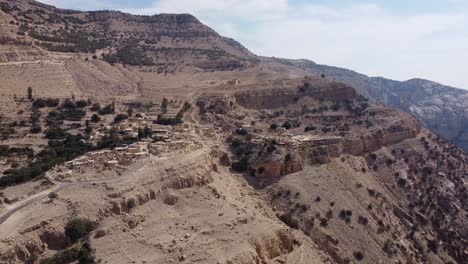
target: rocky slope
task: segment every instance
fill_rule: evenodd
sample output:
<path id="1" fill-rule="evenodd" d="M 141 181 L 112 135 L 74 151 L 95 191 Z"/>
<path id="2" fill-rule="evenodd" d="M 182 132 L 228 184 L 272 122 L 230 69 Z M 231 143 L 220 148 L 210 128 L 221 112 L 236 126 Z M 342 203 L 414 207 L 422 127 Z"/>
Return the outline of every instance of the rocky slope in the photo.
<path id="1" fill-rule="evenodd" d="M 375 101 L 383 104 L 401 109 L 414 115 L 422 122 L 424 126 L 446 138 L 466 151 L 468 151 L 468 91 L 439 84 L 431 81 L 420 79 L 414 79 L 402 82 L 392 80 L 379 77 L 371 77 L 346 69 L 317 64 L 311 61 L 305 60 L 278 60 L 278 61 L 299 67 L 317 74 L 323 74 L 327 77 L 347 84 L 353 87 L 360 93 Z"/>
<path id="2" fill-rule="evenodd" d="M 394 109 L 387 109 L 367 103 L 353 93 L 351 88 L 317 79 L 308 79 L 296 86 L 252 91 L 247 87 L 230 95 L 219 96 L 207 94 L 201 97 L 198 103 L 202 116 L 202 121 L 223 129 L 225 138 L 230 147 L 232 170 L 246 172 L 246 178 L 253 186 L 268 193 L 267 198 L 277 211 L 277 217 L 288 226 L 301 231 L 319 245 L 321 250 L 327 253 L 333 263 L 348 263 L 353 260 L 374 263 L 408 262 L 413 263 L 444 263 L 452 261 L 460 263 L 466 258 L 462 243 L 452 241 L 466 241 L 464 222 L 466 188 L 464 182 L 467 176 L 466 167 L 467 158 L 465 154 L 442 139 L 421 128 L 415 118 Z M 284 99 L 281 104 L 271 98 L 276 98 L 280 94 Z M 457 238 L 452 240 L 447 234 Z"/>
<path id="3" fill-rule="evenodd" d="M 467 258 L 467 201 L 468 157 L 460 149 L 424 128 L 415 117 L 397 109 L 374 103 L 381 91 L 391 94 L 389 89 L 373 90 L 379 82 L 363 86 L 369 79 L 363 75 L 354 83 L 333 81 L 333 76 L 322 79 L 320 66 L 304 66 L 297 62 L 256 57 L 234 41 L 223 38 L 190 15 L 133 16 L 117 12 L 81 12 L 58 9 L 29 0 L 0 1 L 1 44 L 0 53 L 1 166 L 0 211 L 0 263 L 206 263 L 235 264 L 386 263 L 463 263 Z M 435 85 L 430 85 L 416 95 L 408 93 L 406 100 L 416 102 Z M 448 89 L 445 97 L 462 97 Z M 421 81 L 409 81 L 408 86 L 420 85 Z M 413 109 L 400 100 L 400 107 Z M 427 108 L 416 110 L 426 115 Z"/>
<path id="4" fill-rule="evenodd" d="M 91 54 L 110 63 L 120 63 L 124 65 L 145 66 L 144 72 L 171 75 L 184 73 L 191 74 L 199 71 L 212 72 L 255 69 L 255 71 L 269 69 L 278 73 L 299 76 L 303 74 L 324 74 L 329 78 L 343 82 L 355 88 L 360 93 L 374 101 L 398 108 L 415 115 L 426 127 L 443 136 L 466 151 L 468 147 L 468 92 L 466 91 L 419 79 L 400 82 L 382 78 L 373 78 L 345 69 L 321 65 L 305 60 L 268 59 L 255 56 L 235 40 L 224 38 L 189 14 L 176 15 L 164 14 L 149 16 L 136 16 L 112 11 L 82 12 L 59 9 L 30 0 L 21 0 L 11 1 L 1 0 L 0 20 L 2 24 L 1 34 L 0 61 L 9 62 L 53 57 L 50 52 L 59 60 L 74 54 Z M 105 82 L 106 86 L 112 86 L 124 93 L 134 93 L 142 78 L 147 81 L 148 77 L 138 77 L 132 80 L 125 77 L 124 84 L 112 84 L 111 80 Z M 74 86 L 81 90 L 86 89 L 81 77 L 72 76 L 73 79 L 59 85 Z M 111 73 L 103 68 L 100 78 L 104 79 Z M 92 75 L 86 67 L 78 66 L 88 75 Z M 71 68 L 70 75 L 76 75 L 79 71 Z M 98 81 L 94 81 L 93 86 L 101 86 Z M 69 94 L 73 87 L 69 87 Z"/>
<path id="5" fill-rule="evenodd" d="M 28 44 L 52 52 L 80 53 L 96 53 L 110 63 L 120 63 L 137 66 L 159 66 L 158 73 L 179 72 L 185 67 L 195 66 L 205 70 L 218 69 L 234 69 L 246 67 L 255 61 L 253 54 L 232 39 L 224 38 L 211 29 L 201 23 L 194 17 L 188 14 L 175 15 L 171 14 L 163 14 L 151 16 L 136 16 L 114 11 L 83 12 L 63 10 L 34 1 L 0 1 L 2 9 L 2 27 L 7 36 L 2 36 L 4 44 L 10 42 L 19 44 L 19 39 Z M 2 58 L 9 60 L 13 58 Z"/>

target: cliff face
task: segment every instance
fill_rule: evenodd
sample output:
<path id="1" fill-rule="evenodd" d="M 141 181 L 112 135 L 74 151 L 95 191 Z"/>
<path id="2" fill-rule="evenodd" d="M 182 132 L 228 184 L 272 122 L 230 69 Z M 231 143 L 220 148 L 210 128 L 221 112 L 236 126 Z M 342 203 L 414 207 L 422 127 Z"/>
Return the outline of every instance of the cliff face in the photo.
<path id="1" fill-rule="evenodd" d="M 235 97 L 238 104 L 246 108 L 265 109 L 273 109 L 287 106 L 298 101 L 299 98 L 304 96 L 314 98 L 321 100 L 338 101 L 343 101 L 348 99 L 353 100 L 357 95 L 354 89 L 346 85 L 339 83 L 331 82 L 319 79 L 306 78 L 302 81 L 297 83 L 297 87 L 287 87 L 268 89 L 253 89 L 249 91 L 236 93 Z"/>

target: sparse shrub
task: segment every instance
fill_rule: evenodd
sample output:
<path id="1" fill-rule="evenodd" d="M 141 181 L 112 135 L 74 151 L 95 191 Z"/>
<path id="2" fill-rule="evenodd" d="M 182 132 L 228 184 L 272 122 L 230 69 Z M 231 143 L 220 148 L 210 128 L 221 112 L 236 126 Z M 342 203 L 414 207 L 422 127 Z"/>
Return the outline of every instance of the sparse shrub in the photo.
<path id="1" fill-rule="evenodd" d="M 270 129 L 275 130 L 279 127 L 278 126 L 276 123 L 274 123 L 270 125 Z"/>
<path id="2" fill-rule="evenodd" d="M 65 235 L 69 238 L 72 243 L 76 242 L 80 239 L 84 237 L 92 231 L 97 227 L 96 224 L 86 219 L 76 218 L 71 220 L 66 224 L 65 229 Z"/>
<path id="3" fill-rule="evenodd" d="M 117 123 L 119 123 L 123 121 L 124 120 L 128 119 L 128 115 L 124 114 L 119 114 L 114 118 L 114 122 Z"/>
<path id="4" fill-rule="evenodd" d="M 283 127 L 288 130 L 292 128 L 292 124 L 288 121 L 287 121 L 283 123 L 282 127 Z"/>
<path id="5" fill-rule="evenodd" d="M 79 108 L 83 108 L 87 106 L 88 106 L 88 105 L 87 101 L 83 100 L 80 100 L 76 102 L 76 106 Z"/>
<path id="6" fill-rule="evenodd" d="M 29 100 L 32 100 L 33 98 L 33 94 L 32 87 L 28 87 L 27 90 L 27 96 Z"/>
<path id="7" fill-rule="evenodd" d="M 58 197 L 57 193 L 53 192 L 52 192 L 48 194 L 48 198 L 51 200 L 53 200 L 57 198 Z"/>
<path id="8" fill-rule="evenodd" d="M 342 209 L 339 214 L 339 218 L 349 224 L 351 222 L 352 212 L 353 211 L 349 210 Z"/>
<path id="9" fill-rule="evenodd" d="M 42 131 L 42 127 L 39 125 L 33 125 L 30 130 L 31 133 L 36 134 L 41 133 Z"/>
<path id="10" fill-rule="evenodd" d="M 427 243 L 427 247 L 435 254 L 439 253 L 438 252 L 438 246 L 439 246 L 437 241 L 435 240 L 428 240 Z"/>
<path id="11" fill-rule="evenodd" d="M 110 104 L 106 106 L 105 107 L 98 110 L 99 115 L 105 115 L 114 114 L 114 108 L 113 104 Z"/>
<path id="12" fill-rule="evenodd" d="M 101 120 L 102 119 L 98 116 L 100 115 L 94 114 L 93 114 L 91 118 L 91 122 L 96 123 L 100 122 Z"/>
<path id="13" fill-rule="evenodd" d="M 34 109 L 35 108 L 53 107 L 57 107 L 59 104 L 59 99 L 45 98 L 47 99 L 39 98 L 37 99 L 35 99 L 32 105 Z"/>
<path id="14" fill-rule="evenodd" d="M 329 219 L 325 218 L 320 218 L 320 226 L 325 227 L 329 226 L 328 225 L 328 223 Z"/>
<path id="15" fill-rule="evenodd" d="M 168 100 L 167 98 L 163 98 L 161 105 L 161 111 L 163 114 L 167 113 L 168 104 L 169 104 Z"/>
<path id="16" fill-rule="evenodd" d="M 45 137 L 48 139 L 61 139 L 65 138 L 66 134 L 66 133 L 62 128 L 58 127 L 52 127 L 54 128 L 49 128 L 46 132 Z"/>
<path id="17" fill-rule="evenodd" d="M 330 209 L 329 209 L 326 214 L 327 215 L 325 215 L 327 219 L 332 219 L 333 215 L 333 211 Z"/>
<path id="18" fill-rule="evenodd" d="M 66 109 L 62 110 L 61 114 L 62 114 L 64 119 L 70 121 L 81 121 L 84 116 L 85 118 L 86 112 L 80 109 L 68 108 L 70 109 Z"/>
<path id="19" fill-rule="evenodd" d="M 400 178 L 397 183 L 398 183 L 398 186 L 402 188 L 406 186 L 406 180 L 402 178 Z"/>
<path id="20" fill-rule="evenodd" d="M 244 157 L 239 160 L 240 161 L 234 162 L 232 164 L 232 169 L 237 172 L 245 172 L 248 168 L 248 161 L 247 157 Z"/>
<path id="21" fill-rule="evenodd" d="M 91 108 L 92 111 L 96 112 L 100 110 L 101 108 L 100 104 L 98 103 L 94 103 Z"/>
<path id="22" fill-rule="evenodd" d="M 367 226 L 368 222 L 369 222 L 367 218 L 363 216 L 359 216 L 358 219 L 358 223 L 364 226 Z"/>
<path id="23" fill-rule="evenodd" d="M 78 262 L 80 264 L 92 264 L 96 263 L 93 254 L 92 250 L 89 243 L 85 243 L 79 248 L 73 248 L 62 251 L 57 253 L 53 256 L 42 260 L 39 264 L 57 264 L 70 263 L 74 263 Z"/>
<path id="24" fill-rule="evenodd" d="M 61 108 L 69 109 L 73 109 L 77 107 L 76 103 L 73 100 L 69 99 L 65 99 L 65 102 L 64 100 L 61 106 Z"/>
<path id="25" fill-rule="evenodd" d="M 239 128 L 235 130 L 235 133 L 239 135 L 247 135 L 248 133 L 246 130 L 242 128 Z"/>
<path id="26" fill-rule="evenodd" d="M 314 126 L 309 126 L 305 127 L 304 131 L 307 132 L 311 131 L 315 131 L 317 128 Z"/>
<path id="27" fill-rule="evenodd" d="M 353 254 L 354 258 L 359 261 L 362 261 L 364 258 L 364 256 L 362 252 L 360 251 L 355 251 Z"/>
<path id="28" fill-rule="evenodd" d="M 130 118 L 133 114 L 133 107 L 132 109 L 131 107 L 127 109 L 127 114 Z"/>

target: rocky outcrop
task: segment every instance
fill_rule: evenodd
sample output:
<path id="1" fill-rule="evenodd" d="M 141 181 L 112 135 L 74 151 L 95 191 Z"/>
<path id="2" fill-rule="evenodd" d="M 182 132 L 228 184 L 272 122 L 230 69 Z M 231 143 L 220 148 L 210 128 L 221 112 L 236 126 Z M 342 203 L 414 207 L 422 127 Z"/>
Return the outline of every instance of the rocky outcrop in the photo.
<path id="1" fill-rule="evenodd" d="M 305 79 L 296 87 L 287 87 L 263 89 L 253 90 L 235 93 L 235 97 L 238 104 L 246 108 L 255 109 L 273 109 L 282 107 L 296 103 L 300 97 L 310 97 L 319 100 L 337 101 L 352 100 L 356 97 L 356 93 L 354 89 L 346 85 L 334 82 L 330 82 L 322 80 L 313 79 Z"/>
<path id="2" fill-rule="evenodd" d="M 420 125 L 416 121 L 412 124 L 400 125 L 398 127 L 392 127 L 386 130 L 377 130 L 372 133 L 358 137 L 344 139 L 342 148 L 344 153 L 348 153 L 356 156 L 375 151 L 381 148 L 381 147 L 395 144 L 407 139 L 416 137 L 419 133 L 421 129 Z"/>
<path id="3" fill-rule="evenodd" d="M 227 96 L 201 96 L 197 101 L 196 105 L 198 106 L 201 115 L 202 114 L 210 113 L 213 114 L 226 114 L 231 111 L 233 111 L 236 107 L 236 103 L 235 98 L 234 98 Z"/>
<path id="4" fill-rule="evenodd" d="M 285 255 L 290 253 L 294 250 L 294 246 L 299 244 L 294 235 L 290 232 L 283 230 L 279 230 L 271 234 L 266 235 L 257 239 L 254 243 L 257 255 L 257 260 L 263 263 L 268 263 L 268 261 L 272 260 L 282 255 Z"/>
<path id="5" fill-rule="evenodd" d="M 255 158 L 249 160 L 249 170 L 250 174 L 260 178 L 271 177 L 278 177 L 302 171 L 304 165 L 310 165 L 325 164 L 345 153 L 357 156 L 365 155 L 367 153 L 375 151 L 382 147 L 392 145 L 400 142 L 404 140 L 416 137 L 419 133 L 421 128 L 417 123 L 406 123 L 402 122 L 398 127 L 392 126 L 386 130 L 378 130 L 368 135 L 363 135 L 359 137 L 341 138 L 335 138 L 328 140 L 323 139 L 319 140 L 322 144 L 318 145 L 313 140 L 294 144 L 286 148 L 278 147 L 273 151 L 268 151 L 268 147 L 259 149 L 259 155 L 254 155 Z"/>
<path id="6" fill-rule="evenodd" d="M 153 190 L 149 190 L 148 192 L 142 193 L 137 194 L 133 196 L 123 197 L 117 200 L 112 201 L 111 206 L 109 210 L 112 214 L 119 215 L 123 213 L 128 213 L 134 208 L 141 205 L 145 204 L 151 200 L 155 200 L 156 198 L 156 192 Z"/>

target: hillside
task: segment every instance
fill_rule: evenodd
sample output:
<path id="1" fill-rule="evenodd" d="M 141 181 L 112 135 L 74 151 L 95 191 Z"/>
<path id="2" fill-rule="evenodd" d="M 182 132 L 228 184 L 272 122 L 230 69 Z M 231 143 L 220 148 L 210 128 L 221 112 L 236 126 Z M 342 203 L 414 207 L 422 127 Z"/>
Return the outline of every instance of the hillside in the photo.
<path id="1" fill-rule="evenodd" d="M 200 72 L 245 71 L 259 72 L 264 71 L 282 76 L 298 77 L 305 74 L 325 75 L 329 78 L 343 82 L 352 86 L 360 93 L 376 102 L 401 109 L 414 115 L 429 129 L 443 136 L 466 151 L 468 147 L 468 125 L 467 102 L 468 92 L 462 90 L 423 80 L 414 80 L 400 82 L 378 77 L 370 77 L 345 69 L 318 64 L 305 60 L 270 59 L 256 56 L 234 40 L 223 37 L 188 14 L 175 15 L 165 14 L 150 16 L 136 16 L 114 11 L 79 12 L 59 9 L 33 1 L 3 1 L 1 18 L 2 28 L 2 46 L 0 52 L 0 59 L 4 65 L 23 64 L 27 61 L 42 61 L 53 76 L 66 76 L 57 81 L 60 88 L 66 87 L 66 93 L 93 93 L 86 87 L 93 86 L 101 90 L 93 95 L 107 93 L 113 96 L 118 89 L 118 94 L 141 93 L 145 85 L 152 90 L 162 84 L 152 82 L 143 84 L 154 77 L 145 76 L 141 77 L 127 72 L 117 72 L 101 64 L 90 67 L 81 61 L 71 60 L 72 54 L 82 54 L 81 59 L 88 53 L 88 59 L 94 64 L 93 58 L 98 58 L 109 63 L 143 67 L 136 75 L 144 73 L 164 75 L 188 75 L 178 79 L 187 79 Z M 28 72 L 35 73 L 38 65 L 27 64 L 21 67 L 33 67 Z M 43 86 L 54 86 L 49 76 Z M 92 79 L 82 80 L 83 75 L 92 75 Z M 11 73 L 4 77 L 7 83 Z"/>
<path id="2" fill-rule="evenodd" d="M 83 12 L 59 9 L 30 0 L 0 1 L 0 111 L 0 263 L 16 264 L 109 263 L 303 264 L 318 263 L 463 263 L 468 257 L 467 203 L 468 155 L 452 143 L 426 129 L 419 120 L 433 108 L 434 118 L 441 118 L 433 104 L 442 104 L 444 100 L 454 100 L 458 104 L 443 106 L 452 111 L 464 111 L 459 91 L 449 88 L 440 96 L 442 87 L 419 80 L 405 81 L 406 89 L 399 90 L 411 104 L 400 101 L 401 110 L 378 103 L 377 95 L 398 88 L 401 83 L 368 77 L 347 71 L 300 61 L 287 61 L 256 56 L 236 42 L 222 37 L 190 15 L 135 16 L 113 11 Z M 429 92 L 435 94 L 424 104 L 428 108 L 414 107 Z M 415 94 L 405 94 L 413 87 L 426 86 Z M 338 80 L 339 74 L 355 81 Z M 422 115 L 409 115 L 408 109 Z M 388 105 L 397 99 L 388 97 Z"/>
<path id="3" fill-rule="evenodd" d="M 447 86 L 430 81 L 421 79 L 414 79 L 402 82 L 387 79 L 380 77 L 370 77 L 346 69 L 317 64 L 313 62 L 305 60 L 279 60 L 280 62 L 290 64 L 311 72 L 315 74 L 324 74 L 329 78 L 345 83 L 355 88 L 359 92 L 375 102 L 398 108 L 415 116 L 422 122 L 425 127 L 442 136 L 459 146 L 466 151 L 468 151 L 468 91 Z"/>

